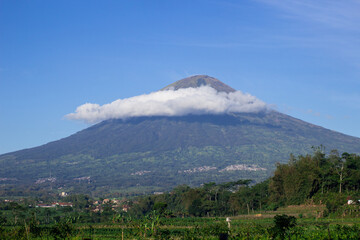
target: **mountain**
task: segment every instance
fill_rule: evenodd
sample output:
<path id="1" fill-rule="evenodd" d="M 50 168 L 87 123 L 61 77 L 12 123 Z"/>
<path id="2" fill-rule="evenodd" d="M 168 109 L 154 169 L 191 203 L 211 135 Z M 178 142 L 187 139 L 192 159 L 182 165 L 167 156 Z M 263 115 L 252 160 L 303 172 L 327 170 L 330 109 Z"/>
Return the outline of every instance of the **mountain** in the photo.
<path id="1" fill-rule="evenodd" d="M 177 90 L 183 88 L 196 88 L 202 86 L 209 86 L 215 89 L 220 92 L 227 92 L 225 93 L 235 92 L 236 90 L 218 80 L 218 79 L 205 75 L 197 75 L 182 79 L 171 84 L 160 90 L 167 90 L 172 89 Z"/>
<path id="2" fill-rule="evenodd" d="M 106 192 L 117 192 L 138 193 L 168 190 L 179 184 L 197 185 L 212 181 L 219 182 L 237 180 L 241 178 L 263 180 L 271 175 L 277 162 L 283 163 L 287 162 L 291 153 L 296 155 L 310 153 L 313 146 L 324 145 L 327 150 L 337 149 L 341 152 L 360 153 L 360 139 L 326 129 L 275 111 L 261 111 L 259 112 L 173 116 L 136 117 L 125 119 L 112 119 L 106 120 L 65 138 L 37 147 L 0 155 L 0 180 L 2 184 L 0 190 L 11 189 L 17 186 L 27 186 L 34 190 L 46 188 L 52 189 L 61 188 L 67 191 L 83 191 L 98 194 Z M 235 90 L 212 77 L 200 75 L 184 79 L 167 86 L 161 90 L 195 87 L 209 85 L 217 90 L 229 93 Z"/>

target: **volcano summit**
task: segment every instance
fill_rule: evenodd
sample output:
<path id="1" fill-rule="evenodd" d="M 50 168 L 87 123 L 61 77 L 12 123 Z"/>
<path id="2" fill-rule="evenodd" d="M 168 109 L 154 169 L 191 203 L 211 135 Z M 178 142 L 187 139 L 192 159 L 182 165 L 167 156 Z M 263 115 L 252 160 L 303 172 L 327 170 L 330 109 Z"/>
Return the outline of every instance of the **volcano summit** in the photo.
<path id="1" fill-rule="evenodd" d="M 319 127 L 270 109 L 267 104 L 253 96 L 237 91 L 216 79 L 205 75 L 199 75 L 180 80 L 156 92 L 125 99 L 120 99 L 102 106 L 88 103 L 78 107 L 75 112 L 66 116 L 71 119 L 97 123 L 90 127 L 63 139 L 33 148 L 5 154 L 0 156 L 0 179 L 6 179 L 6 186 L 27 185 L 44 186 L 48 184 L 70 190 L 75 186 L 81 187 L 82 191 L 92 191 L 145 192 L 168 190 L 179 184 L 197 185 L 211 181 L 218 182 L 245 179 L 263 180 L 270 176 L 275 167 L 276 162 L 284 163 L 288 161 L 290 153 L 297 155 L 312 152 L 311 146 L 324 145 L 328 150 L 337 149 L 341 152 L 360 153 L 360 139 Z"/>

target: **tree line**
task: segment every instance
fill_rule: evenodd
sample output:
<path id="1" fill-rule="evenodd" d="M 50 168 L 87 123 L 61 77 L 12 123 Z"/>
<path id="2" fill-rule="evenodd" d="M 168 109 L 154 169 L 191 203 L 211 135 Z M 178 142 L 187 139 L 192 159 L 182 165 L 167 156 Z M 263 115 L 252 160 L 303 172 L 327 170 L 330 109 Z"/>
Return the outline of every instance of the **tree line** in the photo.
<path id="1" fill-rule="evenodd" d="M 261 183 L 253 184 L 251 180 L 241 180 L 233 182 L 223 183 L 217 184 L 213 182 L 207 183 L 199 187 L 192 188 L 186 185 L 182 185 L 174 188 L 171 192 L 159 195 L 150 195 L 140 198 L 136 205 L 135 203 L 130 213 L 136 216 L 145 215 L 151 211 L 159 209 L 165 214 L 177 216 L 219 216 L 245 214 L 257 211 L 275 210 L 282 206 L 303 204 L 307 202 L 312 202 L 318 204 L 326 204 L 328 212 L 335 212 L 350 199 L 356 204 L 360 198 L 360 156 L 356 154 L 350 154 L 345 152 L 341 154 L 336 150 L 332 150 L 329 154 L 325 154 L 325 150 L 323 146 L 315 148 L 312 154 L 296 156 L 291 155 L 288 163 L 284 164 L 277 164 L 273 177 Z"/>

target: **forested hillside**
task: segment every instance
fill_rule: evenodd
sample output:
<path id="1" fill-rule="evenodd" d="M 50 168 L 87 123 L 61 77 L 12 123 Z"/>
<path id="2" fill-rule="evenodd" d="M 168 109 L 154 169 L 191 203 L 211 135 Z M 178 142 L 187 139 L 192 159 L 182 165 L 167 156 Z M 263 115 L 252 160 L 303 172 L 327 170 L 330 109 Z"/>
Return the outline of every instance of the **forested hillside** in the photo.
<path id="1" fill-rule="evenodd" d="M 169 190 L 177 185 L 186 184 L 194 187 L 206 182 L 220 183 L 242 179 L 251 179 L 259 183 L 272 175 L 277 163 L 287 163 L 290 153 L 305 155 L 311 151 L 311 146 L 325 144 L 328 149 L 337 148 L 341 151 L 360 153 L 360 139 L 322 128 L 274 111 L 266 113 L 249 114 L 206 115 L 177 117 L 148 117 L 125 120 L 111 120 L 105 121 L 66 138 L 39 147 L 6 154 L 0 156 L 0 176 L 7 189 L 16 188 L 22 185 L 32 186 L 33 188 L 50 189 L 49 184 L 57 188 L 61 187 L 69 191 L 74 187 L 84 193 L 93 192 L 99 196 L 108 191 L 147 193 Z"/>

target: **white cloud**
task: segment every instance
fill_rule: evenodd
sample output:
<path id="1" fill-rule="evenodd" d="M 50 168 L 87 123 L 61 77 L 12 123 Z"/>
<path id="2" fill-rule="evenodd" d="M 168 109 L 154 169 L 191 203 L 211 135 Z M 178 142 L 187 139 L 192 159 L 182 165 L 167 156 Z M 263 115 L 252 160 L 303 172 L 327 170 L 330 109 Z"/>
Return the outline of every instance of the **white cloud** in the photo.
<path id="1" fill-rule="evenodd" d="M 97 104 L 87 103 L 77 107 L 75 113 L 71 113 L 65 116 L 69 119 L 84 121 L 90 123 L 94 123 L 109 119 L 124 119 L 133 117 L 148 116 L 182 116 L 190 114 L 219 114 L 237 112 L 257 112 L 267 110 L 268 106 L 264 102 L 249 94 L 245 94 L 240 91 L 230 93 L 218 92 L 214 89 L 208 86 L 204 86 L 197 88 L 190 88 L 175 90 L 158 91 L 151 93 L 123 99 L 119 99 L 110 103 L 101 106 Z"/>

